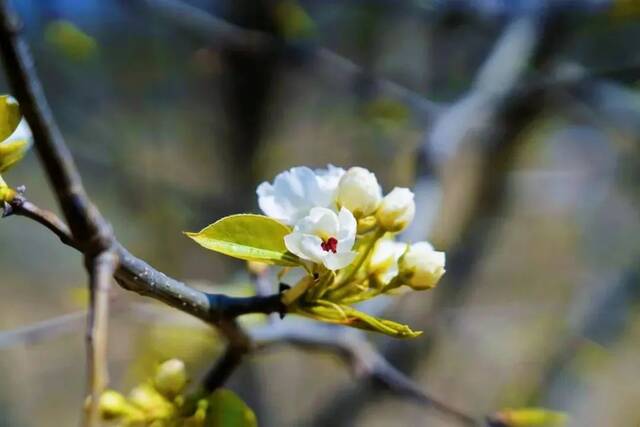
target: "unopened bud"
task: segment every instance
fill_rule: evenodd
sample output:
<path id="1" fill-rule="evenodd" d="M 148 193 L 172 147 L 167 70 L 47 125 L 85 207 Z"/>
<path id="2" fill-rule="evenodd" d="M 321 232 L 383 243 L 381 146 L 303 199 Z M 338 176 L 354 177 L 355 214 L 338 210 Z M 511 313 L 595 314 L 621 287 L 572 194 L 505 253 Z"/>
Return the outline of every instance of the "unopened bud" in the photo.
<path id="1" fill-rule="evenodd" d="M 373 213 L 378 207 L 382 198 L 382 191 L 375 175 L 366 169 L 361 167 L 352 167 L 341 178 L 338 186 L 337 197 L 337 202 L 341 207 L 345 207 L 351 211 L 356 218 L 364 217 Z"/>
<path id="2" fill-rule="evenodd" d="M 155 388 L 166 397 L 172 398 L 182 392 L 188 382 L 188 378 L 184 362 L 178 359 L 171 359 L 162 363 L 158 368 L 154 380 Z"/>
<path id="3" fill-rule="evenodd" d="M 418 242 L 410 246 L 400 261 L 400 272 L 402 276 L 406 277 L 405 282 L 407 285 L 416 290 L 423 290 L 435 287 L 442 276 L 445 272 L 445 253 L 436 251 L 428 242 Z"/>
<path id="4" fill-rule="evenodd" d="M 415 210 L 414 194 L 409 189 L 396 187 L 388 194 L 384 197 L 376 213 L 378 221 L 382 228 L 391 232 L 399 232 L 408 226 L 414 218 Z"/>

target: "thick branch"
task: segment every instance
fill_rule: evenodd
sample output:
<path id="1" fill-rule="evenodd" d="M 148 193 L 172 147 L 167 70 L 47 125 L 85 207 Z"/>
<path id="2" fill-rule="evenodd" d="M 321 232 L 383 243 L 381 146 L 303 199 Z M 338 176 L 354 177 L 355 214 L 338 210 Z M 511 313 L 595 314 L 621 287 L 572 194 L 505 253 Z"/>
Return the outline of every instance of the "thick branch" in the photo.
<path id="1" fill-rule="evenodd" d="M 278 294 L 263 296 L 241 297 L 231 297 L 219 294 L 210 294 L 190 287 L 184 283 L 167 276 L 152 267 L 144 261 L 136 257 L 116 241 L 114 247 L 120 261 L 114 275 L 115 279 L 123 288 L 158 300 L 211 324 L 220 324 L 221 319 L 234 317 L 249 313 L 263 313 L 267 314 L 282 311 L 283 307 Z M 70 234 L 65 224 L 53 213 L 42 209 L 21 197 L 17 197 L 11 204 L 13 214 L 29 218 L 41 224 L 58 236 L 63 243 L 79 250 L 79 246 Z"/>
<path id="2" fill-rule="evenodd" d="M 33 133 L 36 149 L 47 173 L 48 178 L 76 241 L 91 253 L 97 253 L 109 247 L 111 239 L 111 229 L 87 197 L 78 172 L 70 152 L 66 146 L 44 95 L 43 89 L 36 74 L 34 63 L 26 43 L 19 34 L 21 25 L 17 17 L 11 9 L 7 1 L 3 0 L 0 3 L 0 48 L 9 82 L 14 94 L 18 100 L 22 111 Z"/>

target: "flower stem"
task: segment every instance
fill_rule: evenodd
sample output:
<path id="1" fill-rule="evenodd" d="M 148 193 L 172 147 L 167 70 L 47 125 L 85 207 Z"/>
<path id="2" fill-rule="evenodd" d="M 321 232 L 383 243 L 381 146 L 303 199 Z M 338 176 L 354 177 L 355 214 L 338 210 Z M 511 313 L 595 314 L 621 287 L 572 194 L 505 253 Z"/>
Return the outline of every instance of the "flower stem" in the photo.
<path id="1" fill-rule="evenodd" d="M 332 288 L 339 288 L 348 283 L 362 266 L 369 256 L 375 246 L 376 242 L 382 237 L 383 237 L 386 232 L 384 229 L 378 227 L 372 232 L 374 233 L 370 241 L 367 242 L 363 249 L 359 253 L 357 258 L 349 268 L 344 277 L 340 278 Z"/>

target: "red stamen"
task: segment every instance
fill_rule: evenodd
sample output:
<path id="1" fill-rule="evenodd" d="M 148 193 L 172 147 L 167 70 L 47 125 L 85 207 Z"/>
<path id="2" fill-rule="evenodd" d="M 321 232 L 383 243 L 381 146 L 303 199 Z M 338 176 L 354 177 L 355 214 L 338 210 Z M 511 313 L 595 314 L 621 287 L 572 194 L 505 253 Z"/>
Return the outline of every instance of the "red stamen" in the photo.
<path id="1" fill-rule="evenodd" d="M 337 246 L 338 242 L 336 238 L 332 237 L 321 243 L 321 247 L 324 251 L 336 253 L 337 251 Z"/>

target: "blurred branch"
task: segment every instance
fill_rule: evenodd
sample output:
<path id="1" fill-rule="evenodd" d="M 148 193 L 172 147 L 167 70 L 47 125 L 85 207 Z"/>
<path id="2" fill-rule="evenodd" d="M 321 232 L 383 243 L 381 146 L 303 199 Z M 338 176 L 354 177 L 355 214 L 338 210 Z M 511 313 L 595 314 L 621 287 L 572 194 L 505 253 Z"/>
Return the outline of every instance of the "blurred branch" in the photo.
<path id="1" fill-rule="evenodd" d="M 477 174 L 474 180 L 477 184 L 469 195 L 471 201 L 463 221 L 455 231 L 448 247 L 443 248 L 447 251 L 447 273 L 434 295 L 435 300 L 431 310 L 412 322 L 427 330 L 434 324 L 433 319 L 447 307 L 454 306 L 463 300 L 471 286 L 469 278 L 496 230 L 499 214 L 506 206 L 507 178 L 520 146 L 520 134 L 542 111 L 546 94 L 545 85 L 527 86 L 525 73 L 530 65 L 540 70 L 549 68 L 566 32 L 566 15 L 562 13 L 557 15 L 531 15 L 517 18 L 507 25 L 491 53 L 481 68 L 469 93 L 441 115 L 426 139 L 422 159 L 430 159 L 440 165 L 472 144 L 477 154 Z M 342 425 L 350 425 L 364 407 L 372 400 L 375 390 L 361 386 L 346 389 L 319 411 L 312 425 L 323 425 L 325 414 L 338 415 Z M 436 337 L 409 343 L 390 343 L 383 353 L 390 362 L 409 372 L 428 357 L 429 351 L 435 347 Z M 431 182 L 428 164 L 425 168 L 425 183 Z M 431 144 L 440 145 L 440 153 L 432 149 Z"/>
<path id="2" fill-rule="evenodd" d="M 33 134 L 37 151 L 70 228 L 73 239 L 82 250 L 90 279 L 89 284 L 92 295 L 88 314 L 87 357 L 88 370 L 87 387 L 91 397 L 84 422 L 88 426 L 95 426 L 98 422 L 98 398 L 106 382 L 106 348 L 108 314 L 108 300 L 107 295 L 110 277 L 118 262 L 117 256 L 113 248 L 113 237 L 111 228 L 91 202 L 85 192 L 78 172 L 72 157 L 55 122 L 34 67 L 33 60 L 26 44 L 19 34 L 21 25 L 17 16 L 10 7 L 7 0 L 0 3 L 0 47 L 8 79 Z"/>
<path id="3" fill-rule="evenodd" d="M 227 338 L 228 342 L 226 350 L 222 356 L 206 375 L 202 383 L 204 390 L 211 392 L 222 386 L 241 363 L 243 358 L 249 351 L 251 347 L 251 339 L 247 334 L 240 326 L 235 319 L 225 319 L 220 325 L 221 330 Z"/>
<path id="4" fill-rule="evenodd" d="M 156 13 L 202 38 L 205 42 L 214 47 L 222 46 L 255 52 L 259 50 L 281 50 L 288 47 L 286 41 L 258 31 L 250 30 L 231 24 L 202 10 L 186 4 L 180 0 L 136 0 L 151 11 Z M 305 59 L 309 68 L 323 76 L 329 81 L 337 80 L 351 84 L 361 80 L 366 79 L 370 85 L 371 92 L 396 99 L 405 104 L 412 110 L 418 122 L 423 123 L 431 122 L 442 109 L 439 105 L 425 98 L 421 95 L 389 80 L 370 76 L 368 72 L 351 61 L 326 48 L 309 46 L 309 52 L 305 52 Z"/>
<path id="5" fill-rule="evenodd" d="M 90 301 L 88 315 L 89 320 L 86 333 L 87 349 L 87 357 L 89 377 L 87 394 L 89 398 L 87 411 L 86 426 L 98 426 L 100 421 L 99 410 L 99 399 L 108 382 L 108 372 L 107 347 L 109 308 L 109 292 L 110 282 L 118 263 L 118 256 L 114 250 L 105 250 L 98 255 L 87 258 L 90 279 Z"/>
<path id="6" fill-rule="evenodd" d="M 50 338 L 74 329 L 85 322 L 87 313 L 85 309 L 71 313 L 66 314 L 39 322 L 34 324 L 5 331 L 0 331 L 0 349 L 7 348 L 19 344 L 30 344 L 39 342 L 46 338 Z"/>
<path id="7" fill-rule="evenodd" d="M 381 384 L 398 396 L 410 398 L 423 405 L 431 407 L 443 414 L 456 420 L 460 425 L 471 426 L 481 425 L 481 422 L 422 391 L 418 385 L 388 362 L 367 340 L 363 332 L 346 329 L 338 329 L 323 324 L 305 325 L 286 323 L 280 323 L 250 330 L 251 335 L 259 349 L 287 343 L 306 348 L 311 348 L 334 352 L 343 358 L 351 367 L 354 373 L 361 379 L 368 378 Z"/>
<path id="8" fill-rule="evenodd" d="M 231 330 L 224 325 L 235 317 L 248 312 L 269 312 L 282 310 L 279 295 L 248 298 L 233 298 L 222 295 L 213 295 L 197 291 L 156 271 L 143 261 L 134 257 L 123 247 L 116 242 L 110 226 L 91 202 L 85 192 L 76 166 L 53 117 L 34 67 L 33 60 L 26 44 L 19 34 L 21 24 L 7 1 L 0 0 L 0 48 L 9 82 L 34 135 L 35 145 L 69 227 L 51 213 L 44 211 L 29 203 L 20 195 L 11 202 L 11 211 L 36 220 L 55 233 L 60 239 L 83 253 L 90 278 L 91 299 L 88 314 L 87 345 L 88 351 L 88 370 L 87 387 L 91 396 L 84 425 L 93 426 L 98 424 L 98 399 L 107 381 L 106 365 L 107 353 L 108 290 L 110 278 L 114 275 L 122 287 L 160 300 L 209 322 L 223 326 L 223 332 Z"/>

